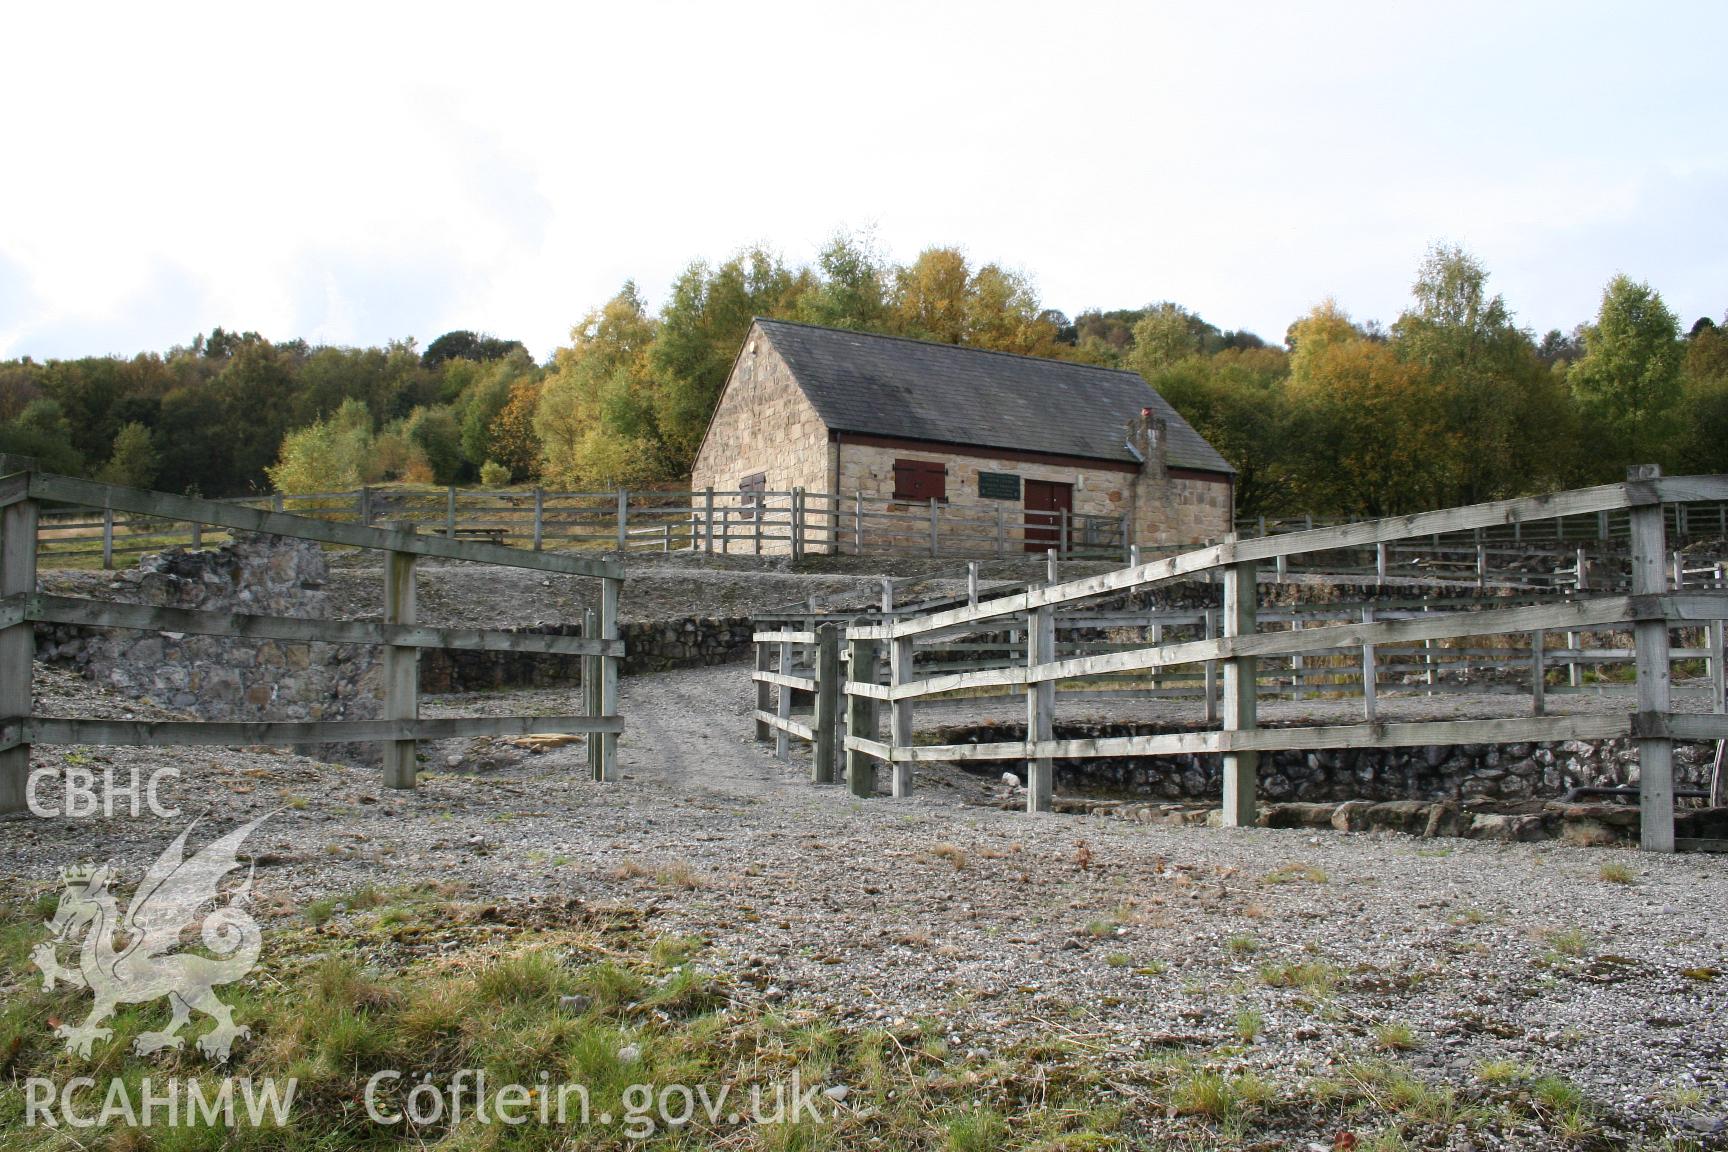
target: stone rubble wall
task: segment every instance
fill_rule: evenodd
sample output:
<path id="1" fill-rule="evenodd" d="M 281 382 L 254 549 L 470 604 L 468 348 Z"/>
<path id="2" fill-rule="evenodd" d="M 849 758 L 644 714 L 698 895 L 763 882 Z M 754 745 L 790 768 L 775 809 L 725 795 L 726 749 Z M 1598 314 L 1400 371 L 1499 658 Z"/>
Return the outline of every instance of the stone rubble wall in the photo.
<path id="1" fill-rule="evenodd" d="M 77 670 L 87 678 L 124 695 L 196 715 L 199 719 L 232 721 L 376 719 L 380 712 L 381 676 L 375 651 L 365 646 L 299 643 L 37 624 L 37 660 Z M 328 616 L 328 568 L 322 548 L 315 542 L 283 537 L 237 534 L 232 544 L 204 551 L 176 549 L 143 557 L 136 568 L 117 572 L 88 594 L 117 602 L 174 608 L 319 619 Z"/>
<path id="2" fill-rule="evenodd" d="M 1625 787 L 1637 781 L 1637 751 L 1628 740 L 1617 740 L 1261 753 L 1258 792 L 1268 801 L 1285 802 L 1526 800 L 1560 796 L 1576 787 Z M 1194 800 L 1222 794 L 1222 761 L 1218 754 L 1131 758 L 1063 759 L 1055 761 L 1056 785 L 1062 791 L 1138 797 L 1167 801 Z M 1056 739 L 1091 739 L 1204 730 L 1203 726 L 1057 722 Z M 955 725 L 939 729 L 934 742 L 945 744 L 1012 742 L 1025 740 L 1024 724 Z M 1711 744 L 1678 744 L 1675 750 L 1676 787 L 1706 788 L 1714 754 Z"/>

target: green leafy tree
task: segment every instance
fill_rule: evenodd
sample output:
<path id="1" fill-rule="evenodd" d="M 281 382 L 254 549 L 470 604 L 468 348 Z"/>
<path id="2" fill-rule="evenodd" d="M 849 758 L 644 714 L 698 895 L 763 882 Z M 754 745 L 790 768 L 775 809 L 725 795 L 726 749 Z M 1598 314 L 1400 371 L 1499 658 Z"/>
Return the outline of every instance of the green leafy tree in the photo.
<path id="1" fill-rule="evenodd" d="M 841 232 L 836 235 L 818 256 L 818 277 L 815 286 L 798 297 L 795 319 L 819 325 L 865 331 L 889 331 L 888 285 L 892 274 L 869 236 Z"/>
<path id="2" fill-rule="evenodd" d="M 97 477 L 104 482 L 137 488 L 149 488 L 157 477 L 158 460 L 151 430 L 141 423 L 133 422 L 124 425 L 116 436 L 112 455 Z"/>
<path id="3" fill-rule="evenodd" d="M 1435 447 L 1449 466 L 1450 477 L 1433 496 L 1443 504 L 1474 503 L 1510 494 L 1534 481 L 1533 467 L 1554 457 L 1550 441 L 1564 427 L 1559 415 L 1561 400 L 1529 337 L 1514 325 L 1503 297 L 1486 293 L 1488 274 L 1480 262 L 1459 247 L 1440 244 L 1428 250 L 1413 288 L 1415 303 L 1392 326 L 1392 341 L 1400 357 L 1419 367 L 1444 416 L 1445 438 Z"/>
<path id="4" fill-rule="evenodd" d="M 57 402 L 45 396 L 28 403 L 16 419 L 0 427 L 0 453 L 14 454 L 33 458 L 39 467 L 46 471 L 73 475 L 82 474 L 85 460 L 74 444 L 72 427 Z"/>
<path id="5" fill-rule="evenodd" d="M 1649 285 L 1619 274 L 1606 287 L 1596 322 L 1585 332 L 1585 356 L 1571 368 L 1567 379 L 1585 415 L 1602 438 L 1602 450 L 1615 467 L 1661 460 L 1680 392 L 1680 376 L 1684 350 L 1678 339 L 1678 320 Z"/>
<path id="6" fill-rule="evenodd" d="M 351 398 L 331 417 L 291 431 L 284 437 L 278 460 L 266 471 L 276 491 L 287 494 L 338 491 L 359 487 L 367 478 L 373 440 L 372 419 L 363 402 Z"/>

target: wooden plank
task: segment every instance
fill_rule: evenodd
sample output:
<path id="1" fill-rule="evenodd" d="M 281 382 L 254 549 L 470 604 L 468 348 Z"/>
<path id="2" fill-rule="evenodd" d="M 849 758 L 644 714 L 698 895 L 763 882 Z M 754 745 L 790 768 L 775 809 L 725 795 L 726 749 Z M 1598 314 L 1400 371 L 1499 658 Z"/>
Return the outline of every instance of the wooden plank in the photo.
<path id="1" fill-rule="evenodd" d="M 816 633 L 809 631 L 753 632 L 752 640 L 756 643 L 772 643 L 815 644 L 817 640 Z"/>
<path id="2" fill-rule="evenodd" d="M 615 561 L 579 557 L 564 553 L 535 552 L 498 545 L 400 533 L 279 512 L 266 512 L 218 501 L 141 490 L 42 473 L 30 473 L 30 494 L 35 498 L 182 521 L 192 521 L 245 531 L 279 535 L 345 546 L 410 552 L 420 555 L 587 576 L 621 578 L 624 569 Z"/>
<path id="3" fill-rule="evenodd" d="M 1046 681 L 1028 685 L 1026 692 L 1027 717 L 1026 804 L 1028 813 L 1050 812 L 1053 800 L 1053 762 L 1048 757 L 1034 757 L 1030 751 L 1035 745 L 1052 740 L 1055 708 L 1055 683 Z M 1027 662 L 1032 666 L 1049 661 L 1055 654 L 1055 622 L 1053 609 L 1046 607 L 1032 612 L 1027 622 Z M 896 643 L 911 643 L 903 640 Z"/>
<path id="4" fill-rule="evenodd" d="M 12 627 L 32 618 L 27 613 L 28 596 L 20 594 L 0 600 L 0 630 Z"/>
<path id="5" fill-rule="evenodd" d="M 428 740 L 549 733 L 620 733 L 624 723 L 617 717 L 561 716 L 509 716 L 495 717 L 437 718 L 411 720 L 271 722 L 221 722 L 143 721 L 33 717 L 20 724 L 23 742 L 62 745 L 219 746 L 231 747 L 352 742 L 370 743 L 409 739 Z"/>
<path id="6" fill-rule="evenodd" d="M 752 715 L 756 721 L 779 733 L 794 736 L 808 742 L 814 742 L 816 738 L 816 730 L 814 726 L 805 724 L 787 716 L 781 716 L 772 711 L 755 710 Z"/>
<path id="7" fill-rule="evenodd" d="M 1384 723 L 1300 728 L 1265 728 L 1239 732 L 1203 731 L 1074 740 L 1054 740 L 1033 746 L 1034 754 L 1056 758 L 1118 758 L 1223 754 L 1234 750 L 1261 753 L 1294 750 L 1308 751 L 1413 746 L 1611 739 L 1630 733 L 1629 717 L 1593 715 L 1391 724 Z M 1022 759 L 1027 753 L 1026 744 L 1008 742 L 952 745 L 923 745 L 893 753 L 898 757 L 916 762 Z"/>
<path id="8" fill-rule="evenodd" d="M 0 596 L 13 600 L 33 594 L 36 585 L 38 506 L 34 500 L 19 500 L 0 509 Z M 0 720 L 29 717 L 33 709 L 32 683 L 35 633 L 28 622 L 20 620 L 0 630 Z M 27 806 L 26 786 L 29 770 L 29 743 L 15 740 L 0 752 L 0 813 L 22 812 Z"/>
<path id="9" fill-rule="evenodd" d="M 1665 738 L 1647 738 L 1638 740 L 1639 761 L 1640 845 L 1646 851 L 1671 852 L 1675 849 L 1672 744 Z M 1670 710 L 1670 631 L 1666 620 L 1642 620 L 1633 625 L 1637 680 L 1637 709 L 1640 714 L 1665 713 Z M 1633 507 L 1630 512 L 1631 580 L 1633 595 L 1658 596 L 1666 591 L 1666 575 L 1663 568 L 1665 523 L 1661 504 Z"/>
<path id="10" fill-rule="evenodd" d="M 19 472 L 0 477 L 0 510 L 29 498 L 30 472 Z"/>
<path id="11" fill-rule="evenodd" d="M 623 641 L 606 642 L 579 637 L 478 629 L 451 629 L 368 621 L 325 620 L 189 610 L 36 594 L 24 600 L 28 620 L 93 627 L 175 632 L 238 638 L 341 644 L 394 645 L 405 647 L 568 655 L 624 654 Z"/>
<path id="12" fill-rule="evenodd" d="M 815 677 L 805 677 L 784 674 L 772 671 L 762 672 L 752 672 L 751 679 L 759 684 L 766 684 L 786 688 L 814 692 L 818 682 Z"/>
<path id="13" fill-rule="evenodd" d="M 845 691 L 848 696 L 859 698 L 866 698 L 873 701 L 891 702 L 893 698 L 893 691 L 889 686 L 849 679 L 846 685 Z"/>
<path id="14" fill-rule="evenodd" d="M 848 734 L 845 740 L 845 746 L 848 752 L 862 753 L 875 759 L 886 762 L 890 760 L 891 748 L 887 743 Z M 1016 745 L 1023 752 L 1024 744 Z"/>
<path id="15" fill-rule="evenodd" d="M 383 650 L 382 677 L 384 688 L 383 719 L 410 722 L 418 717 L 418 649 L 392 645 Z M 385 554 L 384 575 L 386 585 L 384 603 L 385 624 L 413 625 L 417 612 L 416 557 L 412 554 L 392 551 Z M 416 741 L 410 739 L 385 742 L 383 747 L 382 782 L 384 787 L 394 789 L 414 789 L 417 775 Z M 412 523 L 396 522 L 392 528 L 413 534 Z"/>
<path id="16" fill-rule="evenodd" d="M 1728 839 L 1706 838 L 1676 838 L 1675 843 L 1675 850 L 1682 852 L 1721 853 L 1728 852 Z"/>
<path id="17" fill-rule="evenodd" d="M 817 631 L 815 713 L 813 726 L 815 730 L 812 766 L 812 783 L 819 784 L 834 784 L 836 772 L 836 754 L 841 697 L 840 684 L 839 629 L 835 624 L 822 624 Z"/>
<path id="18" fill-rule="evenodd" d="M 1688 741 L 1700 741 L 1728 739 L 1728 716 L 1719 714 L 1669 713 L 1640 713 L 1635 717 L 1633 733 L 1641 739 L 1646 738 Z"/>
<path id="19" fill-rule="evenodd" d="M 1258 752 L 1233 747 L 1224 754 L 1222 822 L 1226 827 L 1249 827 L 1256 821 Z M 1223 664 L 1222 695 L 1222 722 L 1224 731 L 1234 736 L 1257 729 L 1256 657 L 1238 655 Z M 1224 570 L 1222 622 L 1226 639 L 1255 634 L 1258 593 L 1255 562 L 1250 561 L 1233 565 Z"/>

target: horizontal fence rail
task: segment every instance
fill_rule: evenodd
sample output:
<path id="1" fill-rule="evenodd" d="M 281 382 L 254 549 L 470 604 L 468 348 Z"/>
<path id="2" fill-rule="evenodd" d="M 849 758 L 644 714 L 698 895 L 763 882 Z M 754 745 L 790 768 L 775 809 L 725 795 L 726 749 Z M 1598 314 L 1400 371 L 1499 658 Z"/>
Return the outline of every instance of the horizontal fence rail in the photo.
<path id="1" fill-rule="evenodd" d="M 797 648 L 819 628 L 845 627 L 845 707 L 830 710 L 854 792 L 870 795 L 878 763 L 888 768 L 896 797 L 910 792 L 913 764 L 938 761 L 1024 760 L 1030 810 L 1050 808 L 1053 761 L 1066 758 L 1219 754 L 1224 762 L 1224 824 L 1240 826 L 1255 819 L 1257 758 L 1260 752 L 1629 738 L 1639 747 L 1641 842 L 1650 850 L 1674 850 L 1672 741 L 1728 739 L 1723 639 L 1728 597 L 1718 562 L 1689 561 L 1664 547 L 1669 525 L 1698 523 L 1675 509 L 1728 500 L 1728 476 L 1664 478 L 1644 469 L 1622 484 L 1393 518 L 1248 537 L 1075 580 L 1001 590 L 912 612 L 886 610 L 844 622 L 782 612 L 778 631 L 758 631 L 758 692 L 779 691 L 778 712 L 759 704 L 758 719 L 790 717 L 788 701 L 800 690 L 821 692 L 822 679 L 797 663 Z M 1539 581 L 1476 586 L 1462 598 L 1262 607 L 1262 589 L 1296 558 L 1367 549 L 1374 558 L 1372 585 L 1396 558 L 1464 533 L 1539 539 L 1541 525 L 1604 516 L 1627 523 L 1626 547 L 1614 556 L 1573 555 Z M 1203 701 L 1206 730 L 1082 740 L 1053 738 L 1056 700 L 1110 695 L 1192 697 Z M 914 741 L 913 707 L 1024 695 L 1028 725 L 1024 741 L 931 745 Z M 1380 692 L 1503 691 L 1508 677 L 1528 702 L 1522 715 L 1394 723 L 1377 715 Z M 1272 695 L 1361 697 L 1361 723 L 1265 728 L 1258 723 L 1257 700 Z M 1180 580 L 1217 580 L 1218 607 L 1157 610 L 1121 606 L 1122 598 Z M 1706 716 L 1672 712 L 1669 681 L 1674 661 L 1701 661 L 1709 677 L 1712 713 Z M 1631 691 L 1636 705 L 1624 712 L 1554 715 L 1546 710 L 1549 693 L 1592 690 Z M 1501 674 L 1501 684 L 1470 684 L 1462 679 L 1481 672 Z M 1603 688 L 1602 676 L 1630 673 L 1618 689 Z M 769 643 L 781 646 L 777 671 L 765 653 Z M 1473 545 L 1477 560 L 1501 546 Z"/>
<path id="2" fill-rule="evenodd" d="M 596 781 L 617 778 L 618 678 L 625 650 L 617 621 L 623 571 L 615 559 L 510 547 L 498 536 L 463 531 L 446 506 L 446 532 L 422 535 L 414 519 L 375 520 L 378 509 L 364 493 L 348 518 L 325 516 L 320 504 L 345 501 L 350 493 L 272 499 L 263 507 L 139 490 L 39 472 L 30 461 L 0 456 L 0 814 L 25 808 L 31 744 L 150 745 L 247 745 L 381 743 L 384 787 L 413 788 L 418 740 L 529 734 L 586 734 L 589 768 Z M 214 721 L 59 718 L 33 714 L 32 669 L 35 622 L 300 643 L 359 644 L 382 648 L 384 689 L 380 719 L 339 721 Z M 105 562 L 113 559 L 112 530 L 120 523 L 157 533 L 164 525 L 189 524 L 194 541 L 211 529 L 272 535 L 380 551 L 385 555 L 385 610 L 383 620 L 324 620 L 107 602 L 40 594 L 35 589 L 39 559 L 75 525 L 100 524 Z M 417 622 L 416 561 L 427 556 L 597 578 L 601 583 L 600 609 L 587 612 L 581 637 L 423 626 Z M 420 718 L 418 695 L 418 652 L 426 648 L 581 656 L 586 710 L 582 715 Z M 44 517 L 43 508 L 81 510 Z"/>

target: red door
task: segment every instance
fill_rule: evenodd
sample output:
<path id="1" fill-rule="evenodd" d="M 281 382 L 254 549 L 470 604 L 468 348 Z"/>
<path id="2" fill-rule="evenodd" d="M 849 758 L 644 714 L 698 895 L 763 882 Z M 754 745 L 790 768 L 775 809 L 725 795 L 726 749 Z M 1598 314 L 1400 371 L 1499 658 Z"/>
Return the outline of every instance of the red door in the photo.
<path id="1" fill-rule="evenodd" d="M 1061 512 L 1072 512 L 1072 488 L 1071 484 L 1027 479 L 1024 483 L 1024 504 L 1026 515 L 1025 550 L 1029 552 L 1043 552 L 1052 547 L 1060 547 Z"/>

